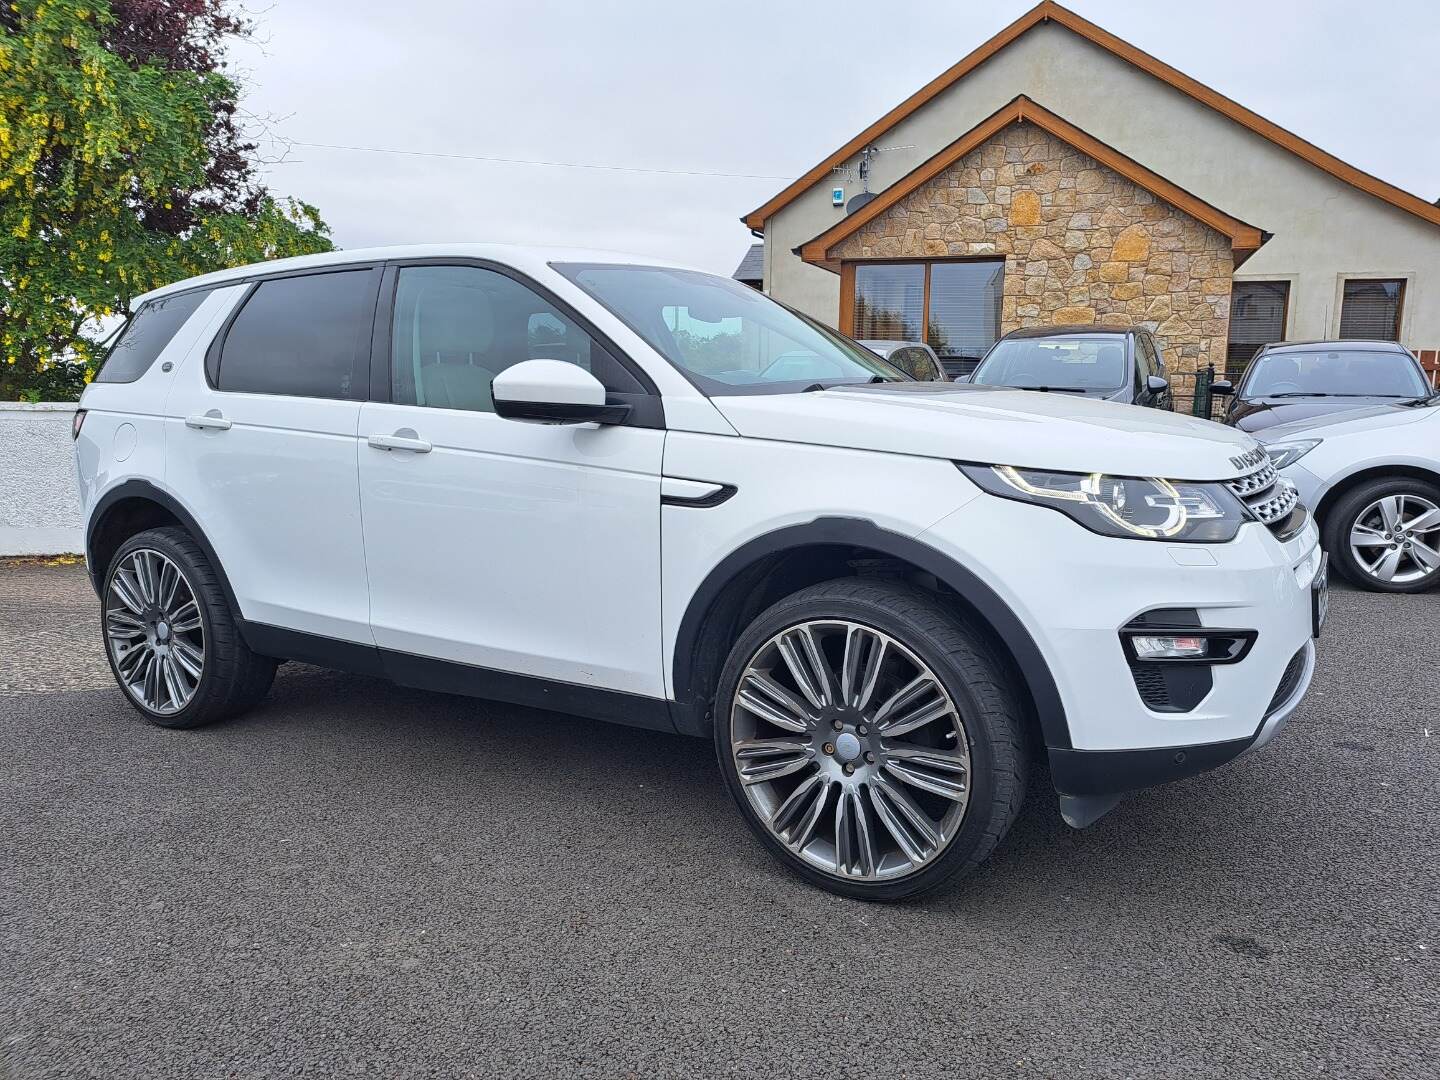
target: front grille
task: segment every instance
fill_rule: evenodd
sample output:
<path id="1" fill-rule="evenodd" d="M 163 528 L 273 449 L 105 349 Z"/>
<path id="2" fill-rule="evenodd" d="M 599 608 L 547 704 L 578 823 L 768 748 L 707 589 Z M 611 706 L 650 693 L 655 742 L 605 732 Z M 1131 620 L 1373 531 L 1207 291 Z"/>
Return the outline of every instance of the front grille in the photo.
<path id="1" fill-rule="evenodd" d="M 1267 460 L 1251 472 L 1227 482 L 1227 487 L 1242 500 L 1250 514 L 1272 531 L 1281 532 L 1286 529 L 1290 516 L 1299 504 L 1299 493 L 1289 480 L 1279 475 L 1271 462 Z"/>
<path id="2" fill-rule="evenodd" d="M 1304 667 L 1306 649 L 1302 647 L 1292 658 L 1283 673 L 1279 684 L 1267 708 L 1265 715 L 1270 716 L 1293 694 L 1300 680 Z"/>

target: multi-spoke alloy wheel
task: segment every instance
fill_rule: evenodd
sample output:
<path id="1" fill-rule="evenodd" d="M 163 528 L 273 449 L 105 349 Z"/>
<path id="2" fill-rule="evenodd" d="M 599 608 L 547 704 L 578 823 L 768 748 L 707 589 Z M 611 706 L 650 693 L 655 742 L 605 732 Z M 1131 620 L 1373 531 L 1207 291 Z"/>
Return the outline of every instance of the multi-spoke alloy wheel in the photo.
<path id="1" fill-rule="evenodd" d="M 1440 585 L 1440 487 L 1415 477 L 1393 476 L 1366 480 L 1344 492 L 1324 514 L 1322 539 L 1334 566 L 1354 584 L 1373 591 L 1414 593 Z"/>
<path id="2" fill-rule="evenodd" d="M 955 835 L 967 808 L 970 759 L 965 727 L 954 701 L 930 668 L 892 636 L 851 621 L 811 620 L 785 629 L 765 643 L 745 668 L 736 693 L 732 718 L 732 753 L 747 796 L 772 833 L 803 859 L 830 873 L 867 881 L 912 873 L 932 861 Z"/>
<path id="3" fill-rule="evenodd" d="M 1350 529 L 1349 542 L 1355 561 L 1365 573 L 1381 582 L 1396 584 L 1411 584 L 1427 578 L 1440 568 L 1440 505 L 1428 498 L 1414 493 L 1396 492 L 1373 500 L 1361 510 Z"/>
<path id="4" fill-rule="evenodd" d="M 896 899 L 926 890 L 981 862 L 1008 827 L 1023 798 L 1025 768 L 1019 715 L 1005 676 L 980 638 L 933 597 L 897 582 L 839 578 L 810 587 L 778 602 L 754 621 L 735 644 L 720 683 L 715 740 L 726 779 L 747 820 L 771 851 L 801 875 L 832 891 L 873 899 Z"/>
<path id="5" fill-rule="evenodd" d="M 126 554 L 112 573 L 105 601 L 105 636 L 115 671 L 122 686 L 146 710 L 162 717 L 180 712 L 192 699 L 204 673 L 206 649 L 203 622 L 194 591 L 177 565 L 161 551 L 140 547 Z"/>
<path id="6" fill-rule="evenodd" d="M 217 570 L 195 539 L 180 528 L 162 526 L 138 533 L 123 542 L 109 558 L 102 591 L 102 622 L 107 654 L 115 677 L 136 709 L 154 724 L 169 728 L 194 728 L 243 713 L 264 698 L 274 678 L 277 660 L 254 653 L 245 642 Z"/>

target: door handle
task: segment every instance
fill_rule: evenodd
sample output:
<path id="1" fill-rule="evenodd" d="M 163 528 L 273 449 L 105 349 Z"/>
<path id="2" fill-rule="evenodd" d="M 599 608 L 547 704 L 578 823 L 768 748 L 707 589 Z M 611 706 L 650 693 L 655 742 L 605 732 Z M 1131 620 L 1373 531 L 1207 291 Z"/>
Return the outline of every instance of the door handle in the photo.
<path id="1" fill-rule="evenodd" d="M 375 434 L 367 437 L 367 443 L 370 447 L 382 450 L 403 450 L 419 454 L 432 452 L 432 445 L 429 441 L 419 438 L 413 430 L 406 428 L 391 435 Z"/>
<path id="2" fill-rule="evenodd" d="M 185 422 L 186 426 L 193 429 L 222 431 L 229 430 L 232 426 L 232 422 L 224 417 L 218 410 L 213 409 L 202 415 L 193 415 L 186 418 Z"/>

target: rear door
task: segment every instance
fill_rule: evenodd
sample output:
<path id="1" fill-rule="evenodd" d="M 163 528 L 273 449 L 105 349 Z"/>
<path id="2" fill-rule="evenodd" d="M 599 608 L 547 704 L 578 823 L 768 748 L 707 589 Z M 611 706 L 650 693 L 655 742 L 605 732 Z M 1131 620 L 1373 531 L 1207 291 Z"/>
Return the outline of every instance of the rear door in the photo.
<path id="1" fill-rule="evenodd" d="M 660 474 L 664 436 L 660 399 L 647 379 L 572 310 L 505 266 L 429 264 L 395 266 L 388 273 L 382 305 L 393 313 L 377 351 L 377 371 L 385 372 L 361 413 L 360 484 L 375 644 L 390 651 L 387 666 L 411 663 L 397 653 L 657 698 L 664 697 L 660 637 Z M 490 383 L 505 368 L 527 359 L 557 359 L 584 367 L 605 385 L 611 400 L 632 405 L 631 423 L 617 426 L 536 424 L 503 419 L 494 412 Z"/>
<path id="2" fill-rule="evenodd" d="M 203 527 L 226 572 L 244 617 L 254 622 L 355 642 L 371 641 L 358 490 L 357 435 L 360 406 L 369 390 L 369 355 L 380 268 L 348 268 L 270 278 L 235 288 L 235 307 L 202 357 L 192 354 L 173 387 L 167 407 L 166 484 Z"/>

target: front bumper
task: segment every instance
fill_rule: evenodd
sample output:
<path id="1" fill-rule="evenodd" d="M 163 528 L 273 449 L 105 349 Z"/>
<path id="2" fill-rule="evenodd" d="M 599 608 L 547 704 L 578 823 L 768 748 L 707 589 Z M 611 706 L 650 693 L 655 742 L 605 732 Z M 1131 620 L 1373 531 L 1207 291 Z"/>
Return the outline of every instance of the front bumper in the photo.
<path id="1" fill-rule="evenodd" d="M 1293 712 L 1307 690 L 1314 671 L 1310 586 L 1322 560 L 1314 521 L 1285 543 L 1260 524 L 1246 524 L 1229 544 L 1202 545 L 1116 539 L 1094 535 L 1055 511 L 982 495 L 931 528 L 919 538 L 970 567 L 998 591 L 1029 630 L 1050 669 L 1065 709 L 1068 741 L 1049 737 L 1052 774 L 1064 808 L 1068 799 L 1089 801 L 1066 816 L 1083 825 L 1126 792 L 1208 771 L 1268 742 Z M 1143 699 L 1119 641 L 1119 629 L 1145 613 L 1168 608 L 1193 609 L 1203 627 L 1255 630 L 1255 644 L 1240 662 L 1211 668 L 1211 687 L 1192 709 L 1155 712 Z"/>

